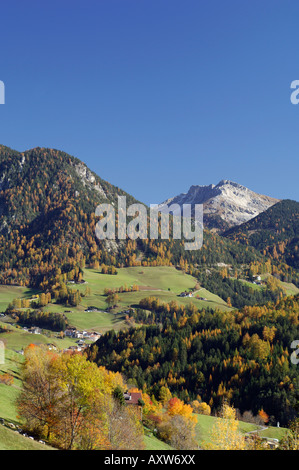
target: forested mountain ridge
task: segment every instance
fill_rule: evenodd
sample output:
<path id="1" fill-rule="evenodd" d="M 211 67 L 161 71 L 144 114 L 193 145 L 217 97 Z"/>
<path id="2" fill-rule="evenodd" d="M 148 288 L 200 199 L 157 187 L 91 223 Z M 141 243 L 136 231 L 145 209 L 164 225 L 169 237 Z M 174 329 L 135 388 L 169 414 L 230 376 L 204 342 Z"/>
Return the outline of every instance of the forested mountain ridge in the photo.
<path id="1" fill-rule="evenodd" d="M 70 202 L 78 201 L 89 210 L 88 203 L 93 205 L 108 201 L 117 204 L 117 195 L 125 195 L 131 203 L 137 201 L 131 196 L 120 189 L 103 180 L 93 172 L 82 162 L 78 159 L 58 150 L 37 148 L 20 153 L 0 145 L 0 183 L 2 216 L 6 216 L 11 224 L 21 225 L 23 223 L 30 223 L 38 215 L 46 214 L 57 208 L 58 204 L 67 203 L 66 196 Z"/>
<path id="2" fill-rule="evenodd" d="M 96 223 L 95 210 L 98 204 L 106 202 L 116 205 L 118 195 L 126 196 L 129 204 L 137 201 L 130 195 L 100 178 L 92 172 L 78 159 L 58 150 L 37 148 L 21 153 L 2 146 L 0 152 L 0 250 L 1 282 L 11 282 L 15 278 L 17 282 L 32 283 L 37 267 L 42 272 L 46 273 L 67 263 L 79 265 L 86 256 L 91 260 L 99 248 L 94 232 Z M 108 253 L 101 253 L 105 262 L 112 264 Z"/>
<path id="3" fill-rule="evenodd" d="M 0 145 L 0 283 L 32 286 L 40 288 L 45 291 L 53 284 L 62 282 L 67 273 L 77 276 L 80 269 L 85 265 L 96 267 L 101 265 L 126 266 L 151 266 L 168 265 L 179 266 L 187 272 L 203 269 L 201 278 L 208 282 L 205 269 L 225 264 L 242 271 L 254 265 L 257 270 L 267 263 L 271 250 L 261 250 L 259 244 L 244 243 L 243 237 L 228 234 L 224 237 L 208 230 L 204 230 L 203 245 L 201 249 L 192 251 L 185 250 L 184 239 L 154 240 L 150 239 L 99 241 L 94 233 L 98 218 L 94 215 L 97 205 L 103 202 L 112 204 L 117 214 L 118 196 L 127 196 L 127 206 L 138 201 L 128 194 L 99 177 L 77 158 L 55 149 L 37 148 L 21 153 Z M 289 282 L 299 283 L 295 262 L 290 270 L 287 263 L 291 258 L 271 256 L 272 264 L 278 266 L 274 269 L 269 267 L 268 273 L 282 275 Z M 283 202 L 270 208 L 281 207 L 285 225 L 284 237 L 287 233 L 289 212 L 283 208 L 288 206 L 289 202 Z M 226 295 L 232 298 L 232 288 L 242 286 L 225 280 L 222 298 Z M 242 305 L 250 291 L 243 286 L 243 293 L 236 305 Z M 290 242 L 288 249 L 293 248 Z"/>
<path id="4" fill-rule="evenodd" d="M 226 231 L 223 236 L 242 244 L 253 247 L 260 251 L 263 255 L 269 257 L 274 260 L 282 261 L 297 269 L 299 268 L 299 202 L 288 200 L 282 200 L 254 218 L 247 222 L 239 226 Z"/>
<path id="5" fill-rule="evenodd" d="M 185 251 L 184 240 L 133 240 L 109 242 L 100 242 L 95 235 L 95 228 L 97 221 L 95 210 L 98 204 L 104 202 L 113 204 L 117 211 L 117 197 L 122 195 L 127 197 L 127 206 L 137 201 L 132 196 L 102 179 L 87 168 L 85 164 L 78 159 L 58 150 L 41 148 L 37 148 L 23 152 L 18 152 L 0 145 L 0 282 L 4 284 L 45 285 L 47 278 L 69 270 L 87 263 L 92 266 L 103 264 L 119 266 L 135 265 L 139 261 L 141 265 L 178 264 L 183 261 L 189 264 L 240 263 L 251 263 L 263 257 L 252 247 L 244 249 L 236 243 L 205 231 L 203 248 L 198 251 Z"/>

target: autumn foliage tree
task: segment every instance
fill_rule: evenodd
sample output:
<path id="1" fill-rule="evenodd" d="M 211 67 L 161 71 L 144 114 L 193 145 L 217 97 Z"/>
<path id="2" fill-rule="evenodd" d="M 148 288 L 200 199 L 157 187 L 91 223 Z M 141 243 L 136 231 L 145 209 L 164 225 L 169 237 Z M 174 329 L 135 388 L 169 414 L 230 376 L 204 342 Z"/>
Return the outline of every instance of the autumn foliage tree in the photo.
<path id="1" fill-rule="evenodd" d="M 191 421 L 196 422 L 196 417 L 192 416 L 193 414 L 193 410 L 191 406 L 185 403 L 177 397 L 172 397 L 169 401 L 167 405 L 167 413 L 170 417 L 171 416 L 179 415 L 191 420 Z"/>
<path id="2" fill-rule="evenodd" d="M 135 417 L 131 416 L 126 407 L 118 408 L 119 402 L 113 398 L 113 391 L 117 386 L 124 390 L 125 386 L 120 374 L 108 372 L 105 368 L 99 367 L 94 363 L 89 361 L 82 354 L 56 354 L 47 350 L 46 348 L 29 345 L 25 351 L 25 362 L 22 376 L 23 388 L 18 400 L 17 404 L 20 417 L 26 429 L 37 436 L 43 438 L 56 447 L 67 450 L 78 449 L 90 450 L 95 449 L 117 449 L 122 448 L 122 443 L 129 427 L 135 437 L 131 445 L 142 447 L 142 430 L 138 421 Z M 117 432 L 117 438 L 112 431 L 116 425 L 115 416 L 122 420 L 123 425 Z"/>
<path id="3" fill-rule="evenodd" d="M 262 409 L 258 412 L 259 419 L 260 418 L 264 424 L 267 424 L 269 421 L 269 417 L 267 413 Z"/>
<path id="4" fill-rule="evenodd" d="M 197 419 L 193 414 L 193 410 L 191 406 L 185 403 L 177 397 L 173 397 L 167 402 L 165 414 L 160 414 L 160 422 L 157 424 L 158 428 L 159 437 L 170 444 L 174 449 L 187 450 L 195 449 L 198 447 L 195 438 L 195 426 Z"/>
<path id="5" fill-rule="evenodd" d="M 41 435 L 47 439 L 51 439 L 58 420 L 57 413 L 52 411 L 57 409 L 61 395 L 61 392 L 55 378 L 55 355 L 39 348 L 31 344 L 24 350 L 25 362 L 22 377 L 23 389 L 17 401 L 18 412 L 27 429 L 37 435 Z"/>
<path id="6" fill-rule="evenodd" d="M 236 412 L 234 408 L 224 403 L 221 410 L 220 416 L 217 420 L 211 431 L 210 436 L 210 442 L 206 444 L 206 449 L 221 450 L 245 450 L 245 438 L 241 434 L 239 430 L 239 423 L 236 417 Z"/>

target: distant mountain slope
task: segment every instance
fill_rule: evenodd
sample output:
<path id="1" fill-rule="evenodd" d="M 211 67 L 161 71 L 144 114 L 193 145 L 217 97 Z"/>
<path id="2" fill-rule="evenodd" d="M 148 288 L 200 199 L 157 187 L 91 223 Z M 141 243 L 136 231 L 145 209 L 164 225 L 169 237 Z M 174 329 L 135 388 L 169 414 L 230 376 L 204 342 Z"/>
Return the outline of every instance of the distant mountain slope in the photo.
<path id="1" fill-rule="evenodd" d="M 20 153 L 0 145 L 0 282 L 12 282 L 14 277 L 19 281 L 22 276 L 27 284 L 38 270 L 43 273 L 60 269 L 66 262 L 78 265 L 85 260 L 111 263 L 111 254 L 99 244 L 95 236 L 96 217 L 95 212 L 97 205 L 103 202 L 117 205 L 117 195 L 126 195 L 128 205 L 138 201 L 120 189 L 105 181 L 88 169 L 82 161 L 63 152 L 53 149 L 37 148 Z"/>
<path id="2" fill-rule="evenodd" d="M 258 194 L 239 184 L 226 180 L 222 180 L 217 185 L 201 186 L 191 186 L 188 192 L 169 199 L 160 205 L 160 207 L 166 204 L 177 204 L 182 208 L 183 204 L 203 204 L 204 208 L 204 226 L 209 229 L 224 230 L 232 226 L 236 226 L 249 220 L 279 201 L 280 200 Z"/>
<path id="3" fill-rule="evenodd" d="M 19 225 L 25 222 L 30 222 L 39 215 L 45 214 L 57 207 L 57 201 L 61 199 L 65 202 L 76 202 L 80 205 L 89 204 L 97 204 L 108 201 L 116 205 L 118 195 L 127 195 L 129 203 L 136 202 L 134 198 L 118 188 L 103 180 L 88 168 L 82 161 L 63 152 L 52 149 L 36 148 L 22 153 L 0 146 L 0 180 L 1 202 L 1 216 L 12 224 Z M 0 231 L 4 228 L 0 224 Z"/>
<path id="4" fill-rule="evenodd" d="M 224 233 L 224 237 L 245 245 L 249 245 L 257 249 L 265 255 L 270 257 L 276 260 L 280 260 L 299 270 L 299 202 L 288 200 L 282 200 L 254 218 L 247 222 Z"/>
<path id="5" fill-rule="evenodd" d="M 118 195 L 126 195 L 128 206 L 137 201 L 130 195 L 102 179 L 88 168 L 82 161 L 58 150 L 42 148 L 36 148 L 21 153 L 0 145 L 0 284 L 19 284 L 45 287 L 50 278 L 54 282 L 85 263 L 96 267 L 102 264 L 118 266 L 146 265 L 211 265 L 219 263 L 248 264 L 261 259 L 260 252 L 249 246 L 245 251 L 241 245 L 207 230 L 204 235 L 204 243 L 201 250 L 187 251 L 184 247 L 184 239 L 178 240 L 157 240 L 115 240 L 99 241 L 95 235 L 95 227 L 98 219 L 95 215 L 95 210 L 98 204 L 103 202 L 112 204 L 117 209 Z"/>

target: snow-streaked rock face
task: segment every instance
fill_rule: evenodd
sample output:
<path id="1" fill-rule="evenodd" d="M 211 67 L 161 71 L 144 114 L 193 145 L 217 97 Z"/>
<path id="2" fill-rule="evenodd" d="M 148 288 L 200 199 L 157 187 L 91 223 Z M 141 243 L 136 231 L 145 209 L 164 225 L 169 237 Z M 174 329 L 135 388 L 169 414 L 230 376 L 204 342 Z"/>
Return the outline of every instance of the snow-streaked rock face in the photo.
<path id="1" fill-rule="evenodd" d="M 89 187 L 94 189 L 102 195 L 102 196 L 107 198 L 107 197 L 101 185 L 96 183 L 96 178 L 84 163 L 80 163 L 75 165 L 75 170 L 77 174 L 80 178 L 83 184 L 88 186 Z"/>
<path id="2" fill-rule="evenodd" d="M 183 204 L 203 204 L 204 210 L 204 218 L 207 220 L 212 217 L 215 219 L 215 217 L 219 218 L 230 226 L 236 226 L 248 221 L 278 202 L 280 200 L 273 198 L 258 194 L 239 184 L 228 180 L 222 180 L 216 185 L 212 184 L 207 186 L 191 186 L 187 193 L 183 193 L 175 197 L 171 198 L 159 205 L 162 212 L 166 210 L 165 205 L 178 204 L 181 209 L 181 214 Z M 216 221 L 214 223 L 216 229 L 218 228 Z M 173 212 L 178 214 L 179 210 Z"/>

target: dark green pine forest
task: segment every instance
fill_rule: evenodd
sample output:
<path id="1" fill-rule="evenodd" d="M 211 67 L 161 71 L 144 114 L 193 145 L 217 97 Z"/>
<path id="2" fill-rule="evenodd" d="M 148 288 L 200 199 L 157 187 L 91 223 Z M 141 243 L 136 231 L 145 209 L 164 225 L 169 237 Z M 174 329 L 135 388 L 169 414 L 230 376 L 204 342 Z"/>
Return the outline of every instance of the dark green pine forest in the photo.
<path id="1" fill-rule="evenodd" d="M 102 336 L 93 347 L 90 353 L 96 362 L 114 371 L 120 371 L 140 388 L 148 391 L 158 397 L 160 386 L 166 386 L 180 398 L 188 402 L 197 399 L 207 402 L 212 408 L 217 409 L 225 398 L 242 412 L 250 410 L 255 414 L 262 408 L 271 418 L 271 422 L 275 425 L 277 421 L 286 424 L 298 414 L 298 366 L 290 362 L 290 345 L 298 336 L 299 295 L 260 307 L 247 307 L 227 313 L 181 308 L 169 305 L 156 305 L 154 301 L 142 304 L 150 311 L 146 324 L 139 328 L 116 333 L 112 331 Z"/>

